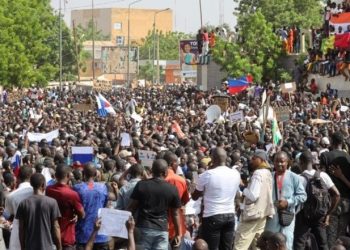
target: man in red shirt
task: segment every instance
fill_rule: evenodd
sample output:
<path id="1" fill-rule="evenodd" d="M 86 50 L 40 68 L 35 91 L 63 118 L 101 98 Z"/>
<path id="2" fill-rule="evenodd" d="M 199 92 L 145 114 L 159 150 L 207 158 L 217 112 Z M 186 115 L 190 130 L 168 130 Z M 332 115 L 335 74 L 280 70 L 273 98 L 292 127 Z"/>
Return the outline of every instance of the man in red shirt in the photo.
<path id="1" fill-rule="evenodd" d="M 171 152 L 167 152 L 164 156 L 164 160 L 168 163 L 168 174 L 164 181 L 168 182 L 170 184 L 175 186 L 177 190 L 183 207 L 184 207 L 189 200 L 190 200 L 188 191 L 187 186 L 186 180 L 180 176 L 176 174 L 176 173 L 178 166 L 178 158 L 175 154 Z M 172 218 L 171 214 L 172 214 L 170 210 L 168 213 L 169 230 L 168 228 L 169 234 L 169 242 L 171 243 L 173 240 L 175 236 L 175 227 Z M 186 226 L 185 222 L 184 209 L 181 209 L 180 216 L 180 236 L 184 236 L 186 232 Z"/>
<path id="2" fill-rule="evenodd" d="M 68 184 L 69 178 L 70 180 L 71 169 L 63 165 L 59 165 L 56 169 L 55 177 L 56 176 L 57 183 L 51 186 L 47 187 L 46 195 L 55 199 L 59 206 L 60 212 L 62 216 L 59 220 L 63 250 L 74 250 L 76 241 L 75 236 L 75 223 L 78 217 L 79 219 L 84 218 L 85 214 L 84 209 L 79 196 L 78 193 L 71 189 L 71 188 Z"/>

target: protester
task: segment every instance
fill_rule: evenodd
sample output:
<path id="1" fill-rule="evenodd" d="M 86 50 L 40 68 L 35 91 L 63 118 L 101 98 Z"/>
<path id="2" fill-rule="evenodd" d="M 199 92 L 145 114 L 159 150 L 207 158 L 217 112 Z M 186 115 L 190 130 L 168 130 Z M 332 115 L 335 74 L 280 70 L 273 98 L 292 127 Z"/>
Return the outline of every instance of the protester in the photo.
<path id="1" fill-rule="evenodd" d="M 329 248 L 333 245 L 338 237 L 345 234 L 350 221 L 350 210 L 349 212 L 350 203 L 349 199 L 350 195 L 350 187 L 346 185 L 346 182 L 343 181 L 335 176 L 336 167 L 340 168 L 344 176 L 345 181 L 350 181 L 350 155 L 342 150 L 342 146 L 344 141 L 344 135 L 339 131 L 332 134 L 331 138 L 332 150 L 328 152 L 325 152 L 321 155 L 320 160 L 321 167 L 323 167 L 330 176 L 336 187 L 339 191 L 341 198 L 339 203 L 336 209 L 330 216 L 330 224 L 327 229 L 327 233 Z"/>
<path id="2" fill-rule="evenodd" d="M 182 176 L 176 175 L 178 167 L 178 158 L 175 153 L 170 152 L 166 152 L 163 159 L 167 161 L 168 167 L 168 174 L 164 181 L 168 182 L 168 183 L 175 186 L 178 192 L 181 203 L 183 208 L 190 200 L 186 181 Z M 175 238 L 175 226 L 172 220 L 172 212 L 170 209 L 168 216 L 169 228 L 168 226 L 169 236 L 169 242 L 173 242 Z M 185 213 L 184 209 L 181 208 L 179 216 L 180 216 L 180 236 L 183 237 L 186 233 Z"/>
<path id="3" fill-rule="evenodd" d="M 19 178 L 19 183 L 18 188 L 9 194 L 6 199 L 4 213 L 9 216 L 8 220 L 13 221 L 12 226 L 9 249 L 12 250 L 20 249 L 21 245 L 19 240 L 18 235 L 19 224 L 17 219 L 15 218 L 19 204 L 24 200 L 30 197 L 33 193 L 33 188 L 30 184 L 30 180 L 32 173 L 32 169 L 28 167 L 21 167 Z"/>
<path id="4" fill-rule="evenodd" d="M 220 249 L 225 250 L 232 249 L 234 229 L 235 227 L 235 207 L 234 200 L 236 195 L 239 190 L 240 180 L 240 176 L 237 170 L 228 168 L 227 165 L 227 152 L 222 148 L 218 147 L 213 149 L 211 153 L 212 167 L 201 175 L 199 177 L 196 189 L 192 195 L 192 199 L 196 200 L 203 195 L 203 204 L 204 208 L 202 226 L 203 239 L 208 243 L 209 249 L 214 250 Z"/>
<path id="5" fill-rule="evenodd" d="M 257 240 L 264 231 L 267 217 L 274 216 L 275 212 L 272 195 L 272 178 L 270 166 L 268 162 L 268 157 L 265 151 L 261 150 L 256 150 L 252 158 L 251 163 L 253 174 L 249 181 L 248 187 L 243 190 L 244 203 L 241 214 L 240 223 L 236 232 L 234 250 L 247 249 L 252 245 L 253 249 L 257 244 Z"/>
<path id="6" fill-rule="evenodd" d="M 181 227 L 179 211 L 181 203 L 176 187 L 166 182 L 165 179 L 168 174 L 168 165 L 166 161 L 162 159 L 158 159 L 153 162 L 152 169 L 153 178 L 138 182 L 135 187 L 131 196 L 132 201 L 128 209 L 134 213 L 135 213 L 138 208 L 138 219 L 136 225 L 141 238 L 136 244 L 142 246 L 142 249 L 148 250 L 155 249 L 168 249 L 169 238 L 168 229 L 168 210 L 172 210 L 172 216 L 175 228 L 175 233 L 173 245 L 175 247 L 180 246 L 181 240 Z"/>
<path id="7" fill-rule="evenodd" d="M 46 189 L 46 195 L 56 200 L 59 206 L 60 212 L 62 216 L 58 220 L 60 225 L 62 246 L 63 250 L 70 250 L 75 249 L 76 240 L 75 237 L 75 224 L 78 219 L 83 219 L 85 216 L 83 205 L 79 196 L 77 192 L 73 191 L 69 185 L 68 186 L 69 182 L 71 173 L 71 169 L 70 169 L 64 165 L 59 165 L 56 169 L 55 177 L 56 176 L 57 183 L 51 186 Z"/>
<path id="8" fill-rule="evenodd" d="M 326 229 L 329 223 L 330 216 L 335 210 L 340 198 L 339 192 L 329 176 L 324 172 L 320 172 L 319 170 L 315 170 L 312 165 L 313 161 L 311 152 L 305 151 L 299 156 L 300 167 L 303 172 L 301 175 L 306 179 L 303 182 L 308 198 L 304 205 L 303 209 L 296 215 L 296 220 L 294 238 L 294 249 L 304 249 L 306 244 L 308 233 L 310 229 L 316 240 L 319 250 L 328 250 L 328 245 Z M 329 192 L 329 197 L 327 197 L 327 192 Z"/>
<path id="9" fill-rule="evenodd" d="M 97 171 L 93 164 L 91 162 L 84 165 L 83 176 L 84 182 L 77 184 L 73 187 L 74 191 L 78 193 L 84 209 L 85 213 L 85 217 L 79 220 L 76 226 L 76 241 L 78 250 L 82 249 L 83 250 L 88 241 L 93 229 L 95 221 L 98 216 L 98 209 L 106 207 L 108 199 L 108 192 L 106 184 L 94 182 L 94 178 L 96 177 Z M 104 235 L 97 235 L 94 244 L 94 249 L 105 250 L 109 250 L 108 241 L 108 237 Z"/>
<path id="10" fill-rule="evenodd" d="M 41 173 L 34 173 L 30 179 L 30 183 L 34 190 L 34 194 L 21 202 L 18 207 L 16 215 L 16 218 L 19 222 L 19 237 L 22 250 L 25 249 L 50 250 L 62 250 L 60 228 L 58 220 L 61 216 L 56 200 L 45 196 L 46 183 L 45 178 Z"/>
<path id="11" fill-rule="evenodd" d="M 276 211 L 276 212 L 272 219 L 268 219 L 267 222 L 266 229 L 272 232 L 280 232 L 284 234 L 286 238 L 287 249 L 293 249 L 293 245 L 295 221 L 295 215 L 296 207 L 306 201 L 307 197 L 304 187 L 302 184 L 301 177 L 288 170 L 289 159 L 287 153 L 280 151 L 274 157 L 274 163 L 275 171 L 273 175 L 273 190 L 272 195 Z"/>

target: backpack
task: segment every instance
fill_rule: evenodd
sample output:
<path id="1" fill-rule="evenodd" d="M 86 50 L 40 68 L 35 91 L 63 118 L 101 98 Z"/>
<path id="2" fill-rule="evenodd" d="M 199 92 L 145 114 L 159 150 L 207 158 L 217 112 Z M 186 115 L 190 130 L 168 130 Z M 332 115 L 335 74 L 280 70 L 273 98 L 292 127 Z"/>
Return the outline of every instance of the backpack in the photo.
<path id="1" fill-rule="evenodd" d="M 305 218 L 314 220 L 314 219 L 318 220 L 326 216 L 328 212 L 331 205 L 331 201 L 329 192 L 325 183 L 320 176 L 320 172 L 316 170 L 316 173 L 312 176 L 303 173 L 302 176 L 307 179 L 306 191 L 307 195 L 307 199 L 303 206 L 303 211 Z"/>

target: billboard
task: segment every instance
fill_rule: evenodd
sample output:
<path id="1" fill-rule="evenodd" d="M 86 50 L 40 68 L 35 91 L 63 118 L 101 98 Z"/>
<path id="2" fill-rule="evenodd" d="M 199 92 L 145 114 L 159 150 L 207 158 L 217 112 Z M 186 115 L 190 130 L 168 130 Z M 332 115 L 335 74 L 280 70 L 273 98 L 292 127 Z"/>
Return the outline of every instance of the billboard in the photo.
<path id="1" fill-rule="evenodd" d="M 180 51 L 180 56 L 181 74 L 183 78 L 196 78 L 197 76 L 197 64 L 199 55 L 198 44 L 197 40 L 181 40 L 179 45 Z"/>
<path id="2" fill-rule="evenodd" d="M 128 47 L 112 46 L 101 47 L 101 52 L 102 74 L 127 74 L 128 52 Z M 130 50 L 130 74 L 137 74 L 138 64 L 138 48 L 133 46 Z"/>

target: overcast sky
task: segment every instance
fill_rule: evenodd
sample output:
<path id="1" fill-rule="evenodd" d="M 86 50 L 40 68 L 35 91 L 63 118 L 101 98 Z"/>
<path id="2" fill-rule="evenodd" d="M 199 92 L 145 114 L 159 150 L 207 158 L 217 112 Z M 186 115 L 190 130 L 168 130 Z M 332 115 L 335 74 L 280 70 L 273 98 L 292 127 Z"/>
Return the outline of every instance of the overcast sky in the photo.
<path id="1" fill-rule="evenodd" d="M 174 30 L 188 33 L 191 32 L 196 32 L 200 26 L 200 21 L 199 0 L 143 0 L 140 2 L 135 4 L 133 8 L 153 8 L 160 9 L 171 8 L 174 12 Z M 217 26 L 220 20 L 220 1 L 223 1 L 223 11 L 224 22 L 228 23 L 232 27 L 236 24 L 236 20 L 232 13 L 233 13 L 235 6 L 234 0 L 202 0 L 203 24 L 209 24 Z M 91 7 L 91 0 L 62 0 L 62 6 L 65 6 L 64 14 L 65 16 L 65 20 L 70 27 L 70 14 L 73 9 L 85 9 Z M 129 3 L 133 0 L 94 0 L 95 8 L 101 8 L 116 7 L 127 8 Z M 52 6 L 56 9 L 58 9 L 59 3 L 60 0 L 51 0 Z"/>

